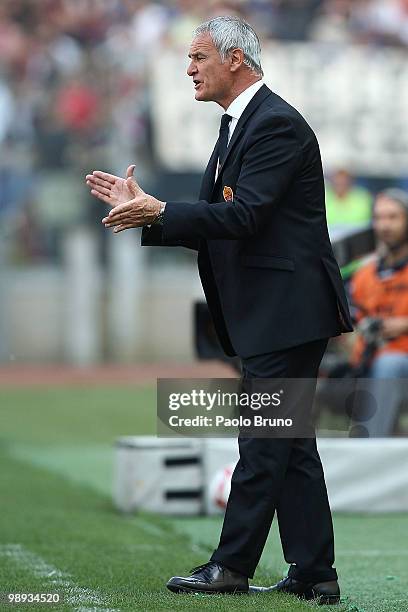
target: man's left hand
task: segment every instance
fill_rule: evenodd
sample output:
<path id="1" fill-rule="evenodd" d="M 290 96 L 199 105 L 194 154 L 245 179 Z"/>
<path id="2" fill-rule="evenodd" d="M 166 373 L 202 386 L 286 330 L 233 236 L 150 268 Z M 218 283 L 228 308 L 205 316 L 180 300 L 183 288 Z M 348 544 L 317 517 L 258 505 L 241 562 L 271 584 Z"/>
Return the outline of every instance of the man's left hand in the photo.
<path id="1" fill-rule="evenodd" d="M 87 182 L 92 188 L 92 194 L 107 203 L 113 206 L 109 214 L 102 221 L 106 228 L 114 228 L 113 231 L 117 233 L 127 229 L 139 227 L 153 223 L 157 217 L 164 203 L 144 192 L 133 176 L 134 165 L 128 168 L 127 178 L 125 180 L 112 176 L 111 185 L 109 180 L 110 175 L 96 171 L 91 175 L 87 176 Z M 120 203 L 115 206 L 115 200 L 112 196 L 113 190 L 116 184 L 120 180 L 124 182 L 130 197 L 133 195 L 133 199 L 123 202 L 116 198 Z M 117 179 L 115 184 L 113 179 Z M 122 188 L 122 192 L 127 191 Z"/>

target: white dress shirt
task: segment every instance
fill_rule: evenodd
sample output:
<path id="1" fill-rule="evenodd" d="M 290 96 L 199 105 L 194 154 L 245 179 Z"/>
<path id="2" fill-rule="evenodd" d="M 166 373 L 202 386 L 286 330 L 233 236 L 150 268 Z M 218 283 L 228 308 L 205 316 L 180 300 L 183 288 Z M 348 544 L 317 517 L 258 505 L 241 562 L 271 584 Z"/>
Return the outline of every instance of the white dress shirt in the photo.
<path id="1" fill-rule="evenodd" d="M 264 81 L 261 79 L 249 87 L 236 97 L 230 105 L 224 112 L 232 117 L 229 127 L 229 136 L 228 143 L 229 143 L 239 119 L 247 106 L 259 89 L 264 85 Z"/>
<path id="2" fill-rule="evenodd" d="M 261 79 L 250 86 L 237 96 L 225 111 L 225 114 L 231 115 L 231 120 L 229 126 L 229 130 L 228 145 L 238 122 L 246 107 L 260 88 L 264 85 L 264 81 Z M 219 163 L 217 165 L 215 180 L 217 180 Z"/>

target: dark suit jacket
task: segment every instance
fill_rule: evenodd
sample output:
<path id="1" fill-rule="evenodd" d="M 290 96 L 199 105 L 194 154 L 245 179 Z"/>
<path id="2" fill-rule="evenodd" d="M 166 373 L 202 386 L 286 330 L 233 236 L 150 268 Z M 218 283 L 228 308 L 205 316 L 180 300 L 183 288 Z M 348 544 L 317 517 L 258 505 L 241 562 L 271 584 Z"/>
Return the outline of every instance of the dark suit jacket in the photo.
<path id="1" fill-rule="evenodd" d="M 197 249 L 199 272 L 209 308 L 221 343 L 227 355 L 238 355 L 243 358 L 279 350 L 353 330 L 341 277 L 329 240 L 325 212 L 324 182 L 319 147 L 314 133 L 299 112 L 264 85 L 252 99 L 239 120 L 228 147 L 226 159 L 214 184 L 215 170 L 218 156 L 216 145 L 204 175 L 198 203 L 167 202 L 163 226 L 152 226 L 142 231 L 142 245 L 184 246 Z M 223 189 L 227 186 L 233 189 L 233 201 L 224 201 Z"/>

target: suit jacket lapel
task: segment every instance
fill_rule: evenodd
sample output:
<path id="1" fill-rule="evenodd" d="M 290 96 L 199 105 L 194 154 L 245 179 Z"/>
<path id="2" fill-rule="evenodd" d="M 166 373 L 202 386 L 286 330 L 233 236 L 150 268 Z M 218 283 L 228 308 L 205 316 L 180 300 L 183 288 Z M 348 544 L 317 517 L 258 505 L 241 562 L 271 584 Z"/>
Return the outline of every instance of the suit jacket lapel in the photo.
<path id="1" fill-rule="evenodd" d="M 253 97 L 245 109 L 238 121 L 231 139 L 229 143 L 223 165 L 220 167 L 217 179 L 213 185 L 213 189 L 221 177 L 222 171 L 226 164 L 229 156 L 236 143 L 237 143 L 242 134 L 246 122 L 259 106 L 268 96 L 272 94 L 271 90 L 264 84 Z"/>
<path id="2" fill-rule="evenodd" d="M 207 200 L 210 198 L 214 186 L 215 178 L 216 167 L 218 160 L 218 139 L 215 146 L 208 163 L 202 179 L 201 184 L 199 199 L 202 200 L 202 199 Z"/>

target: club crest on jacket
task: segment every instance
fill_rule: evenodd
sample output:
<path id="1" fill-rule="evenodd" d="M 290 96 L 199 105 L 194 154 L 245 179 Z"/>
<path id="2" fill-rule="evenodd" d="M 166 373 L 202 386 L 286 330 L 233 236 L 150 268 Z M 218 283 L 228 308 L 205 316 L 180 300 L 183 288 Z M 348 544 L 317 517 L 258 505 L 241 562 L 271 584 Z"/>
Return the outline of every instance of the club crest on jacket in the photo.
<path id="1" fill-rule="evenodd" d="M 224 199 L 226 202 L 231 201 L 233 200 L 233 196 L 234 196 L 232 188 L 228 186 L 224 186 L 223 189 L 223 195 Z"/>

